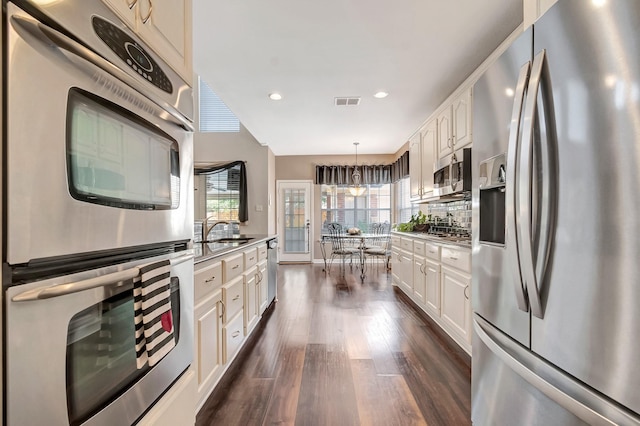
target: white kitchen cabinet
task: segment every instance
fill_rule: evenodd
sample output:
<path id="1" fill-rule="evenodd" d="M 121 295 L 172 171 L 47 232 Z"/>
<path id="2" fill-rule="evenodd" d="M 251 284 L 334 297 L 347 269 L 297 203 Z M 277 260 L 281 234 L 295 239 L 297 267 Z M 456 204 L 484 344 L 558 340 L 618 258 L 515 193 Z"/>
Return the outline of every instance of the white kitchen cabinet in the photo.
<path id="1" fill-rule="evenodd" d="M 437 120 L 431 120 L 417 133 L 412 138 L 409 145 L 410 175 L 410 189 L 411 187 L 410 199 L 414 201 L 431 196 L 433 191 L 434 157 L 434 151 L 436 142 L 437 128 Z"/>
<path id="2" fill-rule="evenodd" d="M 197 372 L 198 394 L 199 405 L 204 402 L 208 396 L 221 372 L 221 368 L 223 364 L 222 349 L 222 328 L 223 324 L 222 305 L 222 292 L 219 288 L 212 295 L 201 302 L 195 308 L 195 354 L 196 358 L 194 364 Z"/>
<path id="3" fill-rule="evenodd" d="M 452 153 L 452 130 L 451 105 L 447 105 L 441 113 L 436 117 L 437 127 L 437 158 L 440 159 Z"/>
<path id="4" fill-rule="evenodd" d="M 437 115 L 437 158 L 441 159 L 459 149 L 466 147 L 472 143 L 472 89 L 468 88 L 461 93 Z"/>
<path id="5" fill-rule="evenodd" d="M 409 161 L 410 183 L 410 200 L 420 199 L 422 192 L 422 165 L 421 160 L 422 156 L 421 145 L 421 135 L 419 131 L 409 140 Z"/>
<path id="6" fill-rule="evenodd" d="M 447 266 L 441 266 L 442 288 L 442 296 L 441 317 L 444 323 L 456 334 L 451 336 L 461 338 L 461 346 L 470 343 L 471 339 L 470 295 L 471 277 Z"/>
<path id="7" fill-rule="evenodd" d="M 245 336 L 249 335 L 257 323 L 259 318 L 258 310 L 259 308 L 258 293 L 258 270 L 255 266 L 243 273 L 244 281 L 244 334 Z"/>
<path id="8" fill-rule="evenodd" d="M 424 268 L 426 281 L 425 302 L 425 306 L 428 312 L 433 316 L 440 317 L 441 313 L 441 303 L 440 296 L 441 290 L 440 276 L 441 272 L 439 263 L 426 259 Z"/>
<path id="9" fill-rule="evenodd" d="M 452 104 L 452 138 L 454 151 L 465 147 L 471 144 L 472 140 L 472 89 L 469 88 L 456 97 Z"/>
<path id="10" fill-rule="evenodd" d="M 263 260 L 257 265 L 258 271 L 258 282 L 256 283 L 258 294 L 258 311 L 259 315 L 262 315 L 268 306 L 269 302 L 268 297 L 268 284 L 267 261 Z"/>
<path id="11" fill-rule="evenodd" d="M 467 352 L 471 354 L 471 311 L 470 290 L 471 254 L 470 249 L 432 240 L 426 240 L 418 236 L 412 237 L 404 233 L 393 233 L 392 238 L 392 282 L 407 295 Z"/>
<path id="12" fill-rule="evenodd" d="M 192 84 L 192 0 L 174 0 L 170 1 L 148 0 L 102 0 L 124 20 L 126 24 L 144 40 L 152 50 L 168 63 L 187 83 Z"/>
<path id="13" fill-rule="evenodd" d="M 413 293 L 412 297 L 417 304 L 424 306 L 426 299 L 426 290 L 427 286 L 426 279 L 426 273 L 425 269 L 426 263 L 426 258 L 414 254 L 413 265 Z"/>

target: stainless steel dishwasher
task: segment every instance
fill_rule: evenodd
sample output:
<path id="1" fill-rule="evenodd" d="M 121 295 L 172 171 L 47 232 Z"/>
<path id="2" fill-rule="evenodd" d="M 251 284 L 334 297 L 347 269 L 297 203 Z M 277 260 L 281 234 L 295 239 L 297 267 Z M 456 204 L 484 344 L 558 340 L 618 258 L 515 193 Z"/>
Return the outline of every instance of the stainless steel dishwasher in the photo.
<path id="1" fill-rule="evenodd" d="M 273 302 L 277 302 L 277 277 L 278 255 L 278 238 L 274 238 L 267 241 L 267 252 L 268 286 L 268 299 L 269 307 Z"/>

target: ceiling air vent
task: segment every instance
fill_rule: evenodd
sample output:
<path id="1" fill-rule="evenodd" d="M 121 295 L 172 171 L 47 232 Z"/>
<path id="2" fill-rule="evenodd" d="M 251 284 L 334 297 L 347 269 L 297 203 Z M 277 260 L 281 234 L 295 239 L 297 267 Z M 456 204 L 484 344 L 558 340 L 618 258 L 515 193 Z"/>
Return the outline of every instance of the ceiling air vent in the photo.
<path id="1" fill-rule="evenodd" d="M 337 97 L 335 98 L 334 98 L 336 107 L 337 106 L 358 106 L 360 102 L 361 98 L 359 97 Z"/>

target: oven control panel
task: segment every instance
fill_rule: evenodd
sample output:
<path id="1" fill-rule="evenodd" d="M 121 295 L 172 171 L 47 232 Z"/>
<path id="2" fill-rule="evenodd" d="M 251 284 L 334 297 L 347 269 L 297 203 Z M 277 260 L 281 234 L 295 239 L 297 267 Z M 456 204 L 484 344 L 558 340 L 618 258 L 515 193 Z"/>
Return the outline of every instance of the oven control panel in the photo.
<path id="1" fill-rule="evenodd" d="M 165 73 L 143 48 L 137 42 L 124 32 L 111 23 L 97 16 L 93 16 L 92 21 L 93 27 L 98 37 L 132 69 L 136 72 L 143 78 L 155 86 L 168 93 L 172 93 L 173 89 L 172 85 Z"/>

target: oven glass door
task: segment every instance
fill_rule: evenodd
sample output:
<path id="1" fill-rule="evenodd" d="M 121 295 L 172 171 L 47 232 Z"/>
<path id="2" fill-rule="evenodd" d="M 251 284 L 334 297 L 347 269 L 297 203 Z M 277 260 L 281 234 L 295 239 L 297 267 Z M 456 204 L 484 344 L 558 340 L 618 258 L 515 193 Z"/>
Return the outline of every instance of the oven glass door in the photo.
<path id="1" fill-rule="evenodd" d="M 134 305 L 133 290 L 130 289 L 91 306 L 73 316 L 69 323 L 67 335 L 66 368 L 66 380 L 67 402 L 70 425 L 80 424 L 134 385 L 150 368 L 148 363 L 138 370 L 136 363 L 136 345 L 134 319 Z M 180 318 L 180 306 L 179 279 L 174 276 L 171 280 L 171 307 L 175 330 L 174 337 L 177 345 L 179 340 Z"/>
<path id="2" fill-rule="evenodd" d="M 67 121 L 67 164 L 70 193 L 76 199 L 88 202 L 122 208 L 147 210 L 162 209 L 174 209 L 178 207 L 180 196 L 179 154 L 177 142 L 168 135 L 133 113 L 107 100 L 76 88 L 69 90 Z"/>

